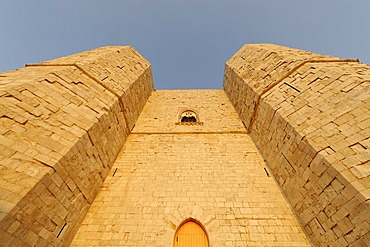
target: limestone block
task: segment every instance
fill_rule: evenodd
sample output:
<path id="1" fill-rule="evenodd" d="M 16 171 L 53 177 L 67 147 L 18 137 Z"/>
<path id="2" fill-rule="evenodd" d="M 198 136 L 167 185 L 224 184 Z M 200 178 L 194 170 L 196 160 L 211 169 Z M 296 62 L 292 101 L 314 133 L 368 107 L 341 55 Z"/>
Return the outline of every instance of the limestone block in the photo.
<path id="1" fill-rule="evenodd" d="M 273 45 L 244 45 L 225 65 L 224 87 L 227 94 L 268 164 L 314 243 L 320 245 L 337 244 L 352 245 L 357 240 L 349 236 L 357 226 L 351 217 L 341 223 L 342 229 L 337 224 L 344 219 L 331 218 L 331 222 L 324 227 L 330 232 L 335 226 L 335 235 L 322 232 L 314 220 L 323 211 L 329 216 L 337 212 L 343 212 L 345 206 L 357 196 L 367 208 L 368 193 L 364 192 L 370 187 L 366 166 L 369 161 L 369 148 L 360 144 L 364 140 L 368 140 L 370 133 L 366 119 L 370 118 L 368 103 L 370 99 L 368 79 L 370 74 L 369 67 L 354 60 L 344 60 Z M 271 57 L 270 64 L 277 68 L 275 73 L 260 64 Z M 242 111 L 238 104 L 244 100 L 249 107 L 249 112 Z M 274 58 L 279 58 L 286 63 L 274 63 Z M 296 194 L 306 196 L 303 200 Z M 348 214 L 354 213 L 352 206 Z M 356 238 L 366 238 L 364 234 Z"/>
<path id="2" fill-rule="evenodd" d="M 1 168 L 0 190 L 8 191 L 0 198 L 2 238 L 6 238 L 9 243 L 20 246 L 46 245 L 51 246 L 69 245 L 90 204 L 94 199 L 127 137 L 130 130 L 128 126 L 133 125 L 153 88 L 150 64 L 131 47 L 107 47 L 35 65 L 30 65 L 23 69 L 4 73 L 0 78 L 1 127 L 0 146 L 5 152 L 0 152 Z M 123 94 L 129 94 L 134 88 L 139 88 L 141 96 L 135 102 L 122 104 Z M 103 80 L 109 75 L 108 82 Z M 136 113 L 129 116 L 126 112 Z"/>
<path id="3" fill-rule="evenodd" d="M 152 93 L 122 151 L 117 159 L 100 192 L 92 205 L 71 246 L 112 245 L 118 243 L 127 246 L 172 246 L 176 229 L 186 219 L 193 218 L 203 225 L 209 237 L 211 246 L 311 246 L 273 178 L 266 175 L 265 164 L 223 91 L 219 90 L 157 90 Z M 203 125 L 176 125 L 180 111 L 184 108 L 196 110 Z M 179 104 L 179 109 L 173 106 Z"/>

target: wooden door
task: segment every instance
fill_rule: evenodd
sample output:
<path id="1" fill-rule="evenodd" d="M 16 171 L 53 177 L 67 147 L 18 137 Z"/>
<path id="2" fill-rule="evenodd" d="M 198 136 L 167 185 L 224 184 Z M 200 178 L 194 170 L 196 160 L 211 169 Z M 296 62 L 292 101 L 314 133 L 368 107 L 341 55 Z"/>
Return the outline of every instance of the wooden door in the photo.
<path id="1" fill-rule="evenodd" d="M 196 223 L 192 221 L 188 221 L 182 225 L 175 235 L 174 244 L 175 247 L 208 247 L 208 240 L 207 236 L 204 231 L 203 228 Z"/>

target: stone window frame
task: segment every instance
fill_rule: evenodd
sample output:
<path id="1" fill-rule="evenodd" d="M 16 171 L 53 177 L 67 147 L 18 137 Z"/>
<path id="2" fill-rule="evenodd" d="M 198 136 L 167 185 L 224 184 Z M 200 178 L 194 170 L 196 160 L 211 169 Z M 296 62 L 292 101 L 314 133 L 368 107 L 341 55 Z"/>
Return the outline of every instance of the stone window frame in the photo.
<path id="1" fill-rule="evenodd" d="M 189 125 L 187 126 L 196 125 L 203 125 L 203 122 L 200 121 L 199 112 L 192 108 L 185 108 L 181 110 L 180 110 L 178 114 L 177 119 L 176 125 Z M 195 115 L 196 121 L 194 122 L 183 122 L 181 121 L 184 116 L 183 115 L 188 112 L 191 113 L 193 113 Z"/>

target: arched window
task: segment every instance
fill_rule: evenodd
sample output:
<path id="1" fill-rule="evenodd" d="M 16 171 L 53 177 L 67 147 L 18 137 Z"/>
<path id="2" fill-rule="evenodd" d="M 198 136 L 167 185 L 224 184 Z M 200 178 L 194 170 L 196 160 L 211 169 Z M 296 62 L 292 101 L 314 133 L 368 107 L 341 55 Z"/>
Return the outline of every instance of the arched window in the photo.
<path id="1" fill-rule="evenodd" d="M 191 111 L 187 110 L 189 111 L 186 111 L 181 114 L 181 118 L 180 121 L 183 122 L 197 122 L 197 117 L 195 113 L 196 112 Z"/>
<path id="2" fill-rule="evenodd" d="M 200 122 L 198 113 L 194 110 L 187 109 L 180 112 L 178 118 L 178 122 L 175 124 L 184 125 L 201 125 L 204 123 Z"/>
<path id="3" fill-rule="evenodd" d="M 174 247 L 189 247 L 187 246 L 196 247 L 208 247 L 208 238 L 206 233 L 202 226 L 197 223 L 193 220 L 187 220 L 181 224 L 176 233 L 174 241 Z"/>

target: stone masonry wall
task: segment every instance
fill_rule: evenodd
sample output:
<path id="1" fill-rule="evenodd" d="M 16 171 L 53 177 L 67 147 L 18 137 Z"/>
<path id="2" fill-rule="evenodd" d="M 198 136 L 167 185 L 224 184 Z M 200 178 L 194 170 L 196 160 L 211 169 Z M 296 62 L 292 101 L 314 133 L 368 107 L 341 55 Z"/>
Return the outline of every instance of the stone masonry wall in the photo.
<path id="1" fill-rule="evenodd" d="M 240 246 L 295 246 L 300 247 L 311 246 L 293 213 L 275 181 L 268 173 L 266 165 L 223 90 L 156 90 L 150 97 L 100 191 L 90 208 L 71 246 L 134 246 L 138 247 L 157 246 L 174 246 L 174 238 L 176 230 L 184 220 L 192 219 L 198 222 L 204 227 L 211 247 Z M 201 124 L 178 124 L 178 115 L 185 109 L 191 109 L 197 112 Z"/>
<path id="2" fill-rule="evenodd" d="M 315 245 L 320 246 L 366 246 L 370 241 L 370 87 L 370 67 L 355 60 L 344 60 L 273 45 L 245 45 L 226 63 L 224 82 L 225 90 L 255 142 L 294 209 L 306 231 Z"/>
<path id="3" fill-rule="evenodd" d="M 34 65 L 29 65 L 25 68 L 0 74 L 0 246 L 68 246 L 99 190 L 153 88 L 153 83 L 150 64 L 131 47 L 104 47 L 98 49 Z"/>

